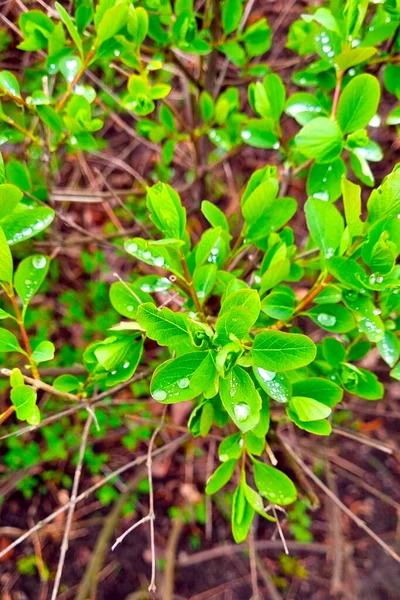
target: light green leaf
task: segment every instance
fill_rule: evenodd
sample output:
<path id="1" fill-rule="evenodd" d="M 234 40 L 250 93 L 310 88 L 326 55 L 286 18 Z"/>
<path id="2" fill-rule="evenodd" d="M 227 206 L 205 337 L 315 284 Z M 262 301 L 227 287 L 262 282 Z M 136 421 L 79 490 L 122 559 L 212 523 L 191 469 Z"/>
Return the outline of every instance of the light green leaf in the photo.
<path id="1" fill-rule="evenodd" d="M 360 48 L 347 49 L 342 52 L 336 56 L 335 60 L 335 64 L 339 70 L 345 71 L 351 67 L 367 61 L 377 52 L 377 49 L 372 47 L 358 47 Z"/>
<path id="2" fill-rule="evenodd" d="M 243 13 L 243 0 L 223 0 L 221 3 L 221 13 L 223 30 L 226 36 L 235 31 L 239 27 L 240 23 Z"/>
<path id="3" fill-rule="evenodd" d="M 272 119 L 249 119 L 242 130 L 241 135 L 243 141 L 250 146 L 258 148 L 269 149 L 275 149 L 279 148 L 279 141 L 277 136 L 274 132 L 274 123 Z"/>
<path id="4" fill-rule="evenodd" d="M 326 163 L 331 162 L 339 157 L 343 146 L 343 136 L 337 124 L 333 121 L 326 117 L 317 117 L 305 125 L 296 136 L 295 139 L 298 150 L 308 158 L 314 159 L 319 163 Z"/>
<path id="5" fill-rule="evenodd" d="M 181 262 L 179 258 L 179 249 L 182 244 L 181 240 L 159 240 L 153 241 L 140 238 L 133 238 L 125 242 L 124 247 L 127 252 L 139 260 L 154 267 L 161 268 L 168 270 L 180 277 L 183 276 Z"/>
<path id="6" fill-rule="evenodd" d="M 297 491 L 295 486 L 288 476 L 278 469 L 262 463 L 259 461 L 253 460 L 254 478 L 256 485 L 261 495 L 272 503 L 284 506 L 293 503 L 297 497 Z"/>
<path id="7" fill-rule="evenodd" d="M 59 2 L 55 2 L 55 7 L 60 16 L 61 19 L 68 31 L 78 50 L 82 59 L 84 57 L 83 46 L 79 33 L 76 27 L 68 13 L 65 9 Z"/>
<path id="8" fill-rule="evenodd" d="M 377 111 L 380 98 L 380 86 L 376 77 L 368 74 L 362 74 L 353 78 L 348 84 L 342 92 L 340 96 L 337 111 L 337 121 L 344 134 L 353 132 L 366 127 Z"/>
<path id="9" fill-rule="evenodd" d="M 22 192 L 15 186 L 11 184 L 6 184 L 4 183 L 0 185 L 0 221 L 9 215 L 19 203 L 23 196 Z"/>
<path id="10" fill-rule="evenodd" d="M 208 384 L 207 380 L 200 381 L 195 381 L 195 386 L 192 382 L 193 375 L 208 355 L 208 352 L 192 352 L 179 357 L 179 358 L 169 360 L 161 364 L 156 370 L 153 375 L 151 383 L 150 390 L 152 397 L 159 402 L 166 404 L 170 404 L 192 399 L 199 395 Z"/>
<path id="11" fill-rule="evenodd" d="M 237 461 L 236 459 L 231 459 L 221 464 L 214 472 L 208 480 L 207 485 L 205 491 L 206 494 L 211 495 L 215 494 L 217 492 L 228 483 L 231 479 L 236 467 Z"/>
<path id="12" fill-rule="evenodd" d="M 13 261 L 11 252 L 5 235 L 1 226 L 0 227 L 0 281 L 12 283 L 13 275 Z"/>
<path id="13" fill-rule="evenodd" d="M 24 354 L 25 353 L 20 346 L 17 339 L 14 334 L 3 328 L 0 328 L 0 352 L 8 353 L 9 352 L 18 352 Z"/>
<path id="14" fill-rule="evenodd" d="M 48 361 L 53 359 L 54 357 L 55 348 L 53 343 L 49 341 L 41 341 L 38 345 L 33 352 L 32 359 L 37 363 Z"/>
<path id="15" fill-rule="evenodd" d="M 362 210 L 361 201 L 361 188 L 343 177 L 341 182 L 345 215 L 347 227 L 348 227 L 351 238 L 361 235 L 364 225 L 360 218 Z"/>
<path id="16" fill-rule="evenodd" d="M 386 331 L 383 338 L 377 343 L 377 347 L 380 354 L 383 359 L 390 367 L 394 367 L 400 357 L 400 341 L 393 332 Z"/>
<path id="17" fill-rule="evenodd" d="M 200 304 L 203 304 L 212 291 L 217 279 L 217 266 L 214 264 L 206 264 L 196 268 L 193 279 L 193 283 L 195 291 L 200 302 Z"/>
<path id="18" fill-rule="evenodd" d="M 218 451 L 218 457 L 221 462 L 225 462 L 232 459 L 238 459 L 241 457 L 243 450 L 243 439 L 242 434 L 238 432 L 227 437 L 221 442 Z"/>
<path id="19" fill-rule="evenodd" d="M 8 71 L 0 71 L 0 93 L 2 92 L 18 98 L 21 98 L 20 88 L 19 83 L 17 79 L 14 74 Z"/>
<path id="20" fill-rule="evenodd" d="M 137 308 L 144 303 L 153 303 L 152 297 L 148 294 L 142 291 L 138 283 L 125 283 L 119 281 L 113 283 L 110 288 L 110 301 L 113 307 L 118 313 L 127 318 L 133 319 L 136 318 Z"/>
<path id="21" fill-rule="evenodd" d="M 236 543 L 242 543 L 247 538 L 254 515 L 254 510 L 246 498 L 244 488 L 241 483 L 236 489 L 233 496 L 232 507 L 232 533 Z"/>
<path id="22" fill-rule="evenodd" d="M 306 219 L 308 228 L 314 240 L 326 259 L 331 258 L 335 251 L 339 246 L 341 241 L 344 229 L 344 225 L 343 218 L 338 209 L 334 205 L 315 198 L 311 198 L 306 201 L 305 207 Z"/>
<path id="23" fill-rule="evenodd" d="M 35 390 L 31 387 L 26 385 L 19 385 L 11 389 L 10 396 L 12 403 L 15 407 L 17 418 L 21 420 L 26 421 L 30 419 L 33 413 L 36 406 L 36 394 Z"/>
<path id="24" fill-rule="evenodd" d="M 182 343 L 186 344 L 191 342 L 190 335 L 188 329 L 188 317 L 181 313 L 176 313 L 166 307 L 159 309 L 153 304 L 149 303 L 144 303 L 139 306 L 137 313 L 137 319 L 139 323 L 146 331 L 147 336 L 152 339 L 156 340 L 159 345 L 178 347 Z"/>
<path id="25" fill-rule="evenodd" d="M 210 224 L 214 227 L 220 227 L 229 233 L 229 225 L 226 217 L 222 210 L 217 206 L 211 202 L 204 200 L 201 205 L 201 210 L 203 214 Z"/>
<path id="26" fill-rule="evenodd" d="M 326 405 L 312 398 L 300 396 L 294 396 L 290 402 L 290 406 L 296 413 L 301 421 L 306 422 L 324 419 L 331 414 L 331 409 Z"/>
<path id="27" fill-rule="evenodd" d="M 310 377 L 310 378 L 293 383 L 293 395 L 303 397 L 312 398 L 332 409 L 342 400 L 343 395 L 343 391 L 340 387 L 330 380 L 316 377 Z M 336 342 L 335 338 L 325 338 L 324 342 L 328 340 Z M 344 359 L 344 354 L 342 356 Z"/>
<path id="28" fill-rule="evenodd" d="M 335 333 L 346 333 L 353 330 L 356 326 L 356 323 L 350 311 L 340 304 L 327 304 L 329 303 L 315 306 L 305 313 L 308 316 L 318 325 L 325 330 Z"/>
<path id="29" fill-rule="evenodd" d="M 147 195 L 146 199 L 148 208 L 150 212 L 150 217 L 155 225 L 166 238 L 177 239 L 184 240 L 184 235 L 186 223 L 186 212 L 181 203 L 180 197 L 170 185 L 159 183 L 147 189 Z"/>
<path id="30" fill-rule="evenodd" d="M 28 305 L 33 296 L 37 293 L 47 274 L 50 263 L 49 257 L 38 254 L 27 257 L 20 262 L 16 271 L 14 279 L 14 283 L 17 293 L 25 307 Z"/>
<path id="31" fill-rule="evenodd" d="M 48 227 L 54 219 L 55 214 L 53 209 L 46 207 L 42 207 L 29 209 L 18 205 L 11 215 L 2 220 L 2 227 L 9 245 L 13 245 L 26 240 L 36 235 Z"/>
<path id="32" fill-rule="evenodd" d="M 306 365 L 313 361 L 316 355 L 316 347 L 312 340 L 305 335 L 288 333 L 270 330 L 258 334 L 255 338 L 252 350 L 252 354 L 255 366 L 265 369 L 272 372 L 283 372 L 289 370 L 297 369 Z"/>
<path id="33" fill-rule="evenodd" d="M 128 5 L 124 2 L 118 2 L 113 6 L 105 11 L 101 19 L 96 27 L 97 32 L 97 36 L 95 41 L 95 45 L 98 46 L 105 41 L 115 36 L 119 31 L 127 23 L 128 13 Z"/>
<path id="34" fill-rule="evenodd" d="M 235 366 L 226 378 L 220 379 L 220 393 L 222 402 L 230 417 L 238 428 L 243 432 L 249 431 L 257 425 L 260 417 L 261 399 L 249 374 L 241 367 Z"/>
<path id="35" fill-rule="evenodd" d="M 254 374 L 261 387 L 266 391 L 269 396 L 278 402 L 285 403 L 289 401 L 292 391 L 292 385 L 285 373 L 278 373 L 264 369 L 261 367 L 257 367 L 253 365 Z"/>
<path id="36" fill-rule="evenodd" d="M 312 166 L 309 172 L 307 182 L 307 191 L 308 195 L 320 200 L 332 202 L 336 201 L 341 196 L 341 176 L 346 174 L 346 163 L 340 158 L 339 158 L 330 163 L 319 164 L 315 163 Z"/>

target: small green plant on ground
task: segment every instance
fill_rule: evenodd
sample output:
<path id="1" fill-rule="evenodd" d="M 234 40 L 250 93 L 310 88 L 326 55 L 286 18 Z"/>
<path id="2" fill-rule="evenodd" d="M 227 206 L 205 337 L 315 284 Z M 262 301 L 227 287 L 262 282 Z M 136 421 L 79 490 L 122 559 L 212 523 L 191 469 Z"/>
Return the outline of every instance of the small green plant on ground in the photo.
<path id="1" fill-rule="evenodd" d="M 296 449 L 284 433 L 295 428 L 314 436 L 330 436 L 335 408 L 346 393 L 372 402 L 384 398 L 384 387 L 375 372 L 357 364 L 375 348 L 389 368 L 391 377 L 400 381 L 399 313 L 400 309 L 400 169 L 387 155 L 387 171 L 375 182 L 374 165 L 385 157 L 374 133 L 400 124 L 399 5 L 394 0 L 373 4 L 365 0 L 336 0 L 308 10 L 290 25 L 286 47 L 298 55 L 290 79 L 281 77 L 267 60 L 273 37 L 266 17 L 251 19 L 243 0 L 208 1 L 197 8 L 191 0 L 99 0 L 80 0 L 21 12 L 16 28 L 19 52 L 30 54 L 29 68 L 19 76 L 7 70 L 0 71 L 0 139 L 4 151 L 0 166 L 0 280 L 2 291 L 0 345 L 10 398 L 0 418 L 7 438 L 6 465 L 18 469 L 75 455 L 75 464 L 86 463 L 94 474 L 100 472 L 109 456 L 86 447 L 89 432 L 98 439 L 110 428 L 119 428 L 126 415 L 143 421 L 120 436 L 125 447 L 133 451 L 139 442 L 150 438 L 149 457 L 160 428 L 168 425 L 168 412 L 154 425 L 146 396 L 164 405 L 194 401 L 186 427 L 193 438 L 219 437 L 218 464 L 206 484 L 205 493 L 212 496 L 228 484 L 234 491 L 231 506 L 232 535 L 238 544 L 247 538 L 255 515 L 276 523 L 278 507 L 292 506 L 303 491 L 301 478 L 296 477 Z M 127 189 L 115 190 L 100 171 L 91 171 L 90 158 L 110 156 L 105 124 L 111 123 L 157 157 L 145 177 L 127 165 L 136 182 Z M 62 165 L 68 157 L 79 164 L 105 214 L 100 232 L 87 231 L 77 221 L 75 185 L 56 188 L 67 179 Z M 230 194 L 215 175 L 220 167 L 252 148 L 261 154 L 263 166 L 250 174 L 232 173 L 242 190 L 229 217 L 217 202 Z M 90 242 L 93 248 L 79 253 L 85 287 L 58 292 L 58 283 L 63 275 L 57 260 L 69 244 L 59 237 L 60 228 L 78 230 L 71 247 Z M 289 512 L 290 530 L 297 539 L 312 540 L 305 502 L 299 500 Z M 83 325 L 86 348 L 64 342 L 61 328 Z M 110 401 L 119 390 L 130 386 L 138 400 L 116 407 Z M 62 321 L 45 305 L 37 304 L 50 295 L 64 306 Z M 20 442 L 16 435 L 41 430 L 46 444 Z M 105 506 L 117 498 L 116 487 L 109 483 L 98 496 Z M 381 78 L 391 107 L 388 115 L 380 115 Z M 46 474 L 24 485 L 27 498 L 46 481 Z M 122 255 L 125 275 L 106 287 Z M 154 528 L 154 498 L 149 468 L 150 525 Z M 295 197 L 295 182 L 304 182 L 307 198 Z M 3 31 L 0 50 L 4 53 L 13 40 Z M 43 568 L 32 559 L 24 562 L 25 572 Z M 60 402 L 70 403 L 57 424 Z M 276 468 L 281 453 L 290 467 Z M 305 219 L 304 236 L 296 235 Z M 75 441 L 83 440 L 81 457 Z M 80 410 L 78 421 L 68 418 Z M 20 433 L 19 422 L 28 426 Z"/>

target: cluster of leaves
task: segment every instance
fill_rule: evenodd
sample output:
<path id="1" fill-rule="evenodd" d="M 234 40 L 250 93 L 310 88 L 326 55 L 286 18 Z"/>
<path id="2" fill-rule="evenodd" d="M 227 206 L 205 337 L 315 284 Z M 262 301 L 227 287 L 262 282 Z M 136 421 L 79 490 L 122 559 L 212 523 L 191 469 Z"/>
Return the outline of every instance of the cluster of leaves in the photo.
<path id="1" fill-rule="evenodd" d="M 19 22 L 22 38 L 19 50 L 38 53 L 38 63 L 21 85 L 10 71 L 0 71 L 0 143 L 28 143 L 29 167 L 13 158 L 0 166 L 0 281 L 6 301 L 0 315 L 20 335 L 0 327 L 0 352 L 21 354 L 36 381 L 27 381 L 18 367 L 11 371 L 10 407 L 1 419 L 15 411 L 17 418 L 34 425 L 41 420 L 36 402 L 41 363 L 54 359 L 55 345 L 47 339 L 31 348 L 25 321 L 29 304 L 46 278 L 51 258 L 42 254 L 26 255 L 15 268 L 11 248 L 48 228 L 56 213 L 47 205 L 49 171 L 55 170 L 60 150 L 93 152 L 106 144 L 99 133 L 110 110 L 135 115 L 137 136 L 159 146 L 158 183 L 146 188 L 146 205 L 153 228 L 151 236 L 128 239 L 123 247 L 137 265 L 130 282 L 118 281 L 110 286 L 110 304 L 125 320 L 110 328 L 108 337 L 89 344 L 83 355 L 87 378 L 66 374 L 52 381 L 53 389 L 76 400 L 90 396 L 95 386 L 108 389 L 130 380 L 141 363 L 147 362 L 146 339 L 165 349 L 151 378 L 150 395 L 162 404 L 194 400 L 188 426 L 194 437 L 206 437 L 214 426 L 225 432 L 218 451 L 220 464 L 207 483 L 206 492 L 213 495 L 229 482 L 235 482 L 232 510 L 232 534 L 239 543 L 246 538 L 255 513 L 273 521 L 263 502 L 286 506 L 296 501 L 296 487 L 284 472 L 264 462 L 269 441 L 282 423 L 291 423 L 309 433 L 325 437 L 331 433 L 333 412 L 346 392 L 368 400 L 381 400 L 385 390 L 374 373 L 356 364 L 375 346 L 396 379 L 400 380 L 400 343 L 398 337 L 400 302 L 400 167 L 396 167 L 369 195 L 364 211 L 360 188 L 347 175 L 372 188 L 376 183 L 369 163 L 383 159 L 380 145 L 369 137 L 369 125 L 379 124 L 380 82 L 374 74 L 382 63 L 385 89 L 400 98 L 396 60 L 400 8 L 392 0 L 371 8 L 367 0 L 332 0 L 330 7 L 316 8 L 291 25 L 287 47 L 302 56 L 313 57 L 306 68 L 293 74 L 293 84 L 306 90 L 289 95 L 281 77 L 267 63 L 251 61 L 269 51 L 272 31 L 264 17 L 247 26 L 243 0 L 207 3 L 203 14 L 195 12 L 192 0 L 146 0 L 134 4 L 126 0 L 78 0 L 72 17 L 60 3 L 55 3 L 57 17 L 36 9 L 22 13 Z M 214 203 L 204 200 L 200 209 L 209 226 L 193 244 L 182 199 L 169 183 L 180 144 L 192 144 L 197 158 L 202 137 L 212 144 L 209 165 L 244 145 L 275 151 L 289 173 L 305 175 L 308 198 L 304 208 L 309 239 L 300 250 L 289 222 L 299 211 L 297 199 L 281 194 L 278 168 L 269 164 L 253 173 L 240 197 L 241 228 Z M 208 58 L 208 73 L 188 77 L 198 106 L 196 124 L 191 130 L 168 97 L 174 85 L 174 67 L 189 75 L 180 54 L 194 55 L 200 62 Z M 214 95 L 208 81 L 218 52 L 239 69 L 241 80 L 248 84 L 248 102 L 253 115 L 246 113 L 237 86 L 229 85 Z M 158 304 L 160 295 L 182 299 L 179 313 Z M 293 118 L 300 127 L 292 138 L 285 137 L 284 118 Z M 295 289 L 310 280 L 315 283 L 300 301 Z M 399 108 L 395 106 L 385 124 L 399 124 Z M 188 183 L 198 176 L 200 163 L 186 173 Z M 140 275 L 140 263 L 151 266 L 152 274 Z M 49 159 L 45 168 L 38 166 L 44 151 Z M 101 72 L 100 89 L 94 67 Z M 81 83 L 86 76 L 93 85 Z"/>

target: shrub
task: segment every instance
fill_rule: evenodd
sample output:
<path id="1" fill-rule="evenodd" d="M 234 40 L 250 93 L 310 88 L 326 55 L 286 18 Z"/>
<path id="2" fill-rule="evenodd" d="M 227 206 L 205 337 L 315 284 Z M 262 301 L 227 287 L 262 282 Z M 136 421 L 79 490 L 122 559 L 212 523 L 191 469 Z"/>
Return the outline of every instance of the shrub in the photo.
<path id="1" fill-rule="evenodd" d="M 236 543 L 246 539 L 255 513 L 275 522 L 276 513 L 265 510 L 264 502 L 284 507 L 296 501 L 298 484 L 276 465 L 275 453 L 297 454 L 282 434 L 291 425 L 314 436 L 330 436 L 335 409 L 344 393 L 371 401 L 383 399 L 384 389 L 376 374 L 357 363 L 375 348 L 391 370 L 389 375 L 400 381 L 399 307 L 400 171 L 386 155 L 386 176 L 375 181 L 373 164 L 384 158 L 374 132 L 400 123 L 398 104 L 385 119 L 380 115 L 381 75 L 390 101 L 400 97 L 398 55 L 400 10 L 396 2 L 338 1 L 308 11 L 290 24 L 286 48 L 299 56 L 290 77 L 281 78 L 266 54 L 275 44 L 266 18 L 250 19 L 241 0 L 210 1 L 197 13 L 191 0 L 144 0 L 134 4 L 126 0 L 78 0 L 71 10 L 58 3 L 48 10 L 28 10 L 19 16 L 19 51 L 32 57 L 21 77 L 5 70 L 0 72 L 0 135 L 5 157 L 0 170 L 0 282 L 4 291 L 0 343 L 10 387 L 9 403 L 0 420 L 15 416 L 56 441 L 47 459 L 65 456 L 69 421 L 59 430 L 45 423 L 49 407 L 39 408 L 38 397 L 46 392 L 59 398 L 48 406 L 56 411 L 61 397 L 91 412 L 91 405 L 133 383 L 139 365 L 151 366 L 150 396 L 165 405 L 191 400 L 194 404 L 187 425 L 192 436 L 207 438 L 212 430 L 220 435 L 219 464 L 204 489 L 211 496 L 228 484 L 233 487 L 232 532 Z M 59 296 L 57 254 L 67 242 L 51 230 L 53 221 L 65 228 L 79 229 L 98 250 L 80 253 L 84 271 L 92 280 L 80 294 L 63 291 L 64 323 L 58 323 L 54 313 L 48 315 L 51 325 L 40 330 L 43 295 L 38 310 L 33 303 L 41 289 L 49 296 Z M 93 173 L 86 160 L 101 155 L 111 144 L 105 124 L 111 123 L 158 157 L 143 177 L 117 157 L 114 162 L 136 178 L 132 187 L 116 191 L 101 173 Z M 61 170 L 66 159 L 79 163 L 94 189 L 86 194 L 101 203 L 110 220 L 98 232 L 82 230 L 74 183 L 58 191 L 54 185 L 70 176 Z M 230 193 L 216 176 L 219 168 L 251 146 L 265 165 L 247 176 L 236 159 L 233 177 L 243 190 L 229 217 L 218 204 Z M 116 257 L 124 256 L 127 274 L 110 285 L 109 302 L 122 319 L 118 324 L 104 297 L 103 263 L 114 249 Z M 88 343 L 81 359 L 78 349 L 67 346 L 61 327 L 82 323 Z M 128 448 L 149 437 L 147 425 L 125 441 Z M 104 414 L 113 414 L 117 424 L 121 413 L 103 413 L 98 407 L 100 431 L 111 426 Z M 34 464 L 38 456 L 23 462 L 19 445 L 8 462 Z M 48 376 L 47 365 L 62 367 L 63 375 Z M 82 360 L 85 368 L 74 374 L 75 359 Z M 2 33 L 3 54 L 12 38 Z M 54 250 L 48 255 L 34 250 L 47 245 Z M 140 401 L 142 416 L 151 416 L 144 401 Z M 308 235 L 295 235 L 302 227 L 304 215 Z M 302 204 L 304 182 L 308 199 Z M 101 454 L 99 468 L 108 457 Z"/>

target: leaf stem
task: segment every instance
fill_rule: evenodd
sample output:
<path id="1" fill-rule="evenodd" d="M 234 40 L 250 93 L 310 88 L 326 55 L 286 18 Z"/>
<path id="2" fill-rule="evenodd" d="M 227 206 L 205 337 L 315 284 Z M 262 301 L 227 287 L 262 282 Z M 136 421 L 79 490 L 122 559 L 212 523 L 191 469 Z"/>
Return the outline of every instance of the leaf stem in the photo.
<path id="1" fill-rule="evenodd" d="M 15 312 L 16 318 L 20 331 L 23 344 L 25 348 L 26 353 L 35 379 L 40 380 L 40 376 L 39 371 L 36 364 L 32 358 L 32 350 L 27 332 L 25 327 L 23 318 L 17 301 L 13 289 L 8 295 L 13 307 Z"/>
<path id="2" fill-rule="evenodd" d="M 59 113 L 63 108 L 72 93 L 74 88 L 80 80 L 87 68 L 95 53 L 95 47 L 92 47 L 88 53 L 79 70 L 76 74 L 73 80 L 67 89 L 65 93 L 59 102 L 56 108 L 56 112 Z"/>

